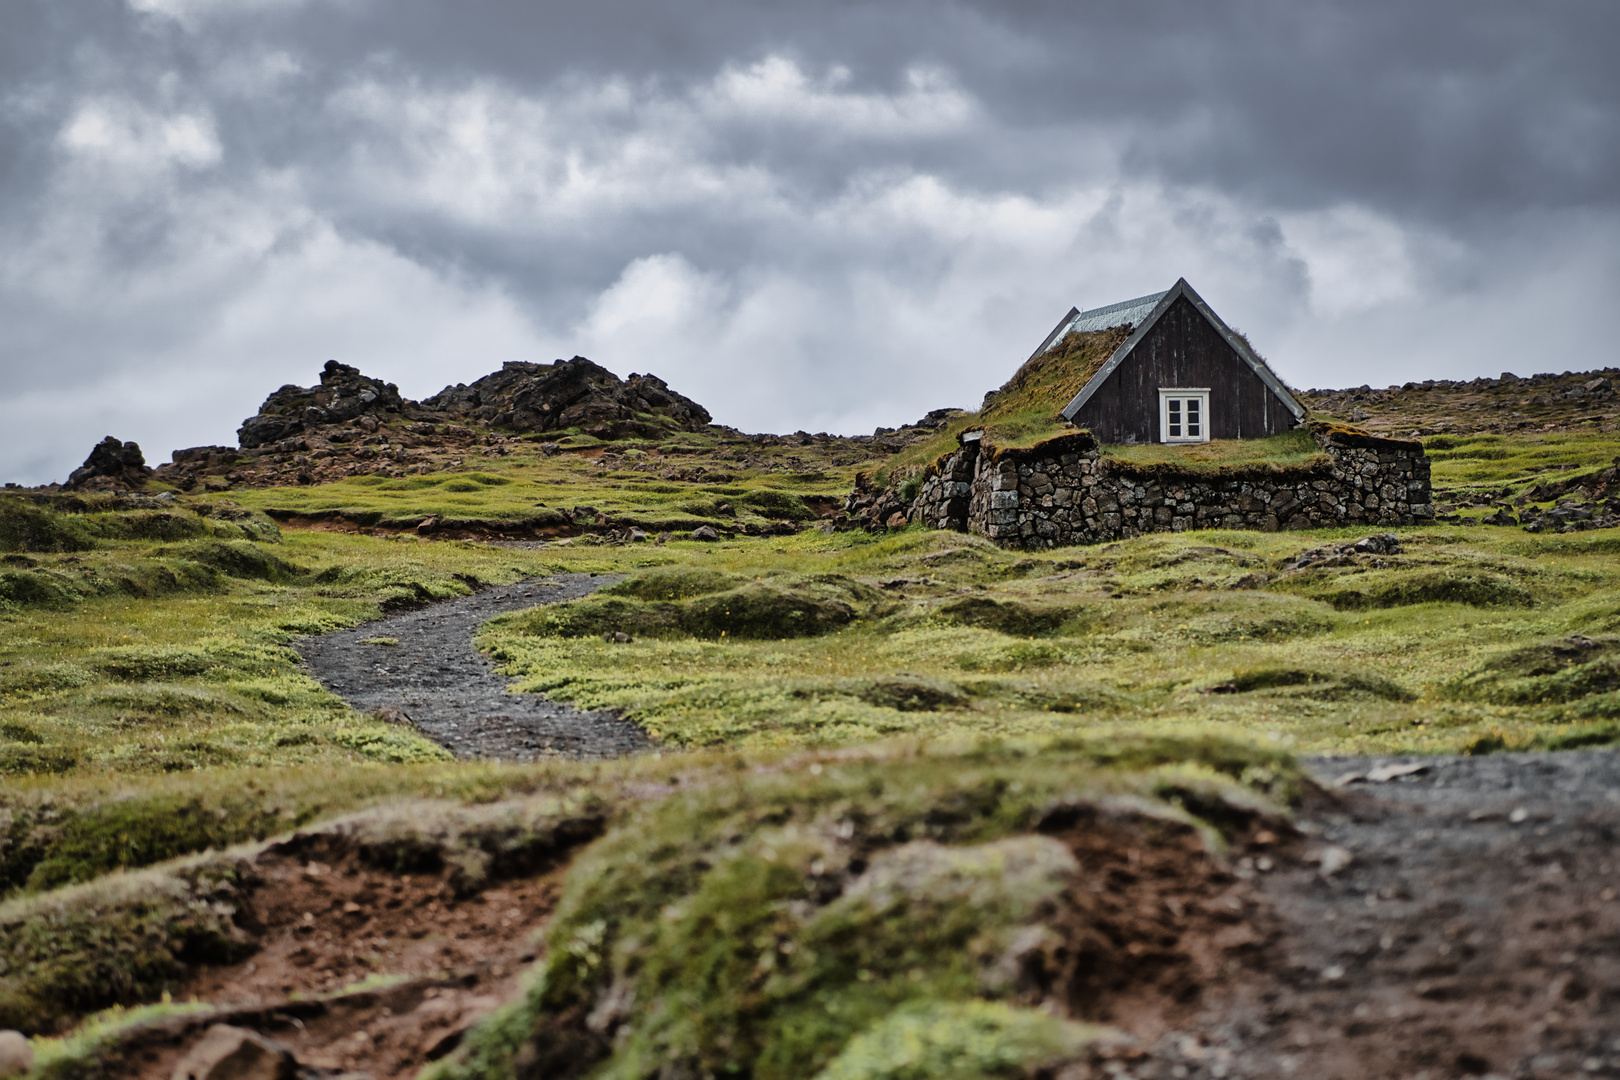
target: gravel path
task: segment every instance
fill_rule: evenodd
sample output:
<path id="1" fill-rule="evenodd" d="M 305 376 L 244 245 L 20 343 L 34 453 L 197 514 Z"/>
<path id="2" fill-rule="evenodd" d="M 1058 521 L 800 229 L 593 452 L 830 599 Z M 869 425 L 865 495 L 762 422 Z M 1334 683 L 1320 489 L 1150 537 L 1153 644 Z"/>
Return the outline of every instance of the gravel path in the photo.
<path id="1" fill-rule="evenodd" d="M 1438 1080 L 1471 1076 L 1527 1078 L 1620 1077 L 1620 753 L 1584 752 L 1421 759 L 1313 759 L 1306 764 L 1341 797 L 1308 809 L 1298 817 L 1304 836 L 1273 854 L 1251 849 L 1233 868 L 1246 915 L 1231 932 L 1223 965 L 1230 982 L 1205 998 L 1209 1006 L 1197 1023 L 1159 1039 L 1120 1074 L 1140 1077 L 1419 1078 Z"/>
<path id="2" fill-rule="evenodd" d="M 579 597 L 618 578 L 604 575 L 566 574 L 478 591 L 472 595 L 331 634 L 303 639 L 295 646 L 317 679 L 360 711 L 396 708 L 426 735 L 459 757 L 529 760 L 552 755 L 580 758 L 614 758 L 651 747 L 651 741 L 641 729 L 612 711 L 587 712 L 531 694 L 512 694 L 489 660 L 474 650 L 471 639 L 480 625 L 497 615 Z M 364 644 L 376 638 L 397 639 L 398 645 Z"/>

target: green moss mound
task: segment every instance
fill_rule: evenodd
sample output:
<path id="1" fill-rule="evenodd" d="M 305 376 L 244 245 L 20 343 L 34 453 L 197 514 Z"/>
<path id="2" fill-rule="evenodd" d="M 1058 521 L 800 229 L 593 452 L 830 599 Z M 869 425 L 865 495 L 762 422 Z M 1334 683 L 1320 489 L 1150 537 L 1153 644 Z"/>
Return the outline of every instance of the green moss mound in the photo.
<path id="1" fill-rule="evenodd" d="M 780 491 L 770 490 L 756 490 L 741 496 L 738 501 L 742 506 L 768 517 L 793 521 L 806 520 L 814 516 L 801 497 Z"/>
<path id="2" fill-rule="evenodd" d="M 356 566 L 339 564 L 320 572 L 314 578 L 324 596 L 368 598 L 385 610 L 400 610 L 467 595 L 472 591 L 468 582 L 452 574 L 434 571 L 417 565 L 384 565 Z"/>
<path id="3" fill-rule="evenodd" d="M 1450 603 L 1481 607 L 1531 607 L 1536 602 L 1529 589 L 1514 580 L 1498 574 L 1460 569 L 1435 569 L 1429 570 L 1375 571 L 1349 577 L 1334 576 L 1301 591 L 1342 611 L 1401 607 L 1429 603 Z"/>
<path id="4" fill-rule="evenodd" d="M 1044 1026 L 1020 1010 L 1055 992 L 1028 981 L 1032 954 L 1057 957 L 1085 923 L 1073 899 L 1086 885 L 1086 872 L 1065 842 L 1041 831 L 1081 827 L 1094 836 L 1116 829 L 1137 843 L 1196 836 L 1206 825 L 1155 796 L 1155 790 L 1197 791 L 1224 819 L 1252 821 L 1263 801 L 1231 780 L 1232 772 L 1281 790 L 1293 765 L 1232 744 L 1108 745 L 1073 742 L 1020 750 L 992 747 L 940 758 L 874 756 L 756 774 L 638 808 L 575 864 L 548 932 L 548 953 L 527 995 L 473 1031 L 457 1054 L 425 1074 L 432 1080 L 491 1080 L 533 1075 L 639 1078 L 657 1075 L 744 1075 L 764 1080 L 815 1075 L 953 1075 L 940 1060 L 992 1071 L 1072 1051 L 1083 1035 L 1057 1019 Z M 1168 752 L 1181 763 L 1174 785 L 1154 775 L 1112 773 L 1101 761 L 1155 761 Z M 897 1045 L 906 1031 L 928 1044 L 909 1057 Z M 1115 797 L 1130 810 L 1098 810 Z"/>
<path id="5" fill-rule="evenodd" d="M 244 540 L 234 541 L 208 540 L 156 549 L 155 557 L 185 560 L 215 569 L 228 576 L 239 579 L 283 583 L 297 580 L 303 572 L 298 567 L 258 544 Z"/>
<path id="6" fill-rule="evenodd" d="M 1004 1003 L 974 1000 L 965 1002 L 932 1002 L 902 1006 L 848 1043 L 816 1080 L 976 1080 L 981 1077 L 1012 1077 L 1030 1075 L 1073 1056 L 1100 1035 L 1099 1029 L 1066 1021 L 1037 1010 L 1013 1007 Z"/>
<path id="7" fill-rule="evenodd" d="M 181 853 L 228 845 L 264 836 L 287 827 L 288 822 L 273 809 L 242 801 L 214 806 L 193 795 L 157 795 L 113 802 L 70 817 L 58 829 L 48 856 L 35 863 L 20 885 L 31 891 L 42 891 L 92 879 L 113 870 L 147 866 Z"/>
<path id="8" fill-rule="evenodd" d="M 0 551 L 21 552 L 65 552 L 89 550 L 96 546 L 96 535 L 84 524 L 83 519 L 57 513 L 17 496 L 0 496 Z"/>
<path id="9" fill-rule="evenodd" d="M 1010 600 L 997 600 L 984 597 L 968 597 L 946 603 L 937 609 L 937 617 L 948 624 L 983 628 L 1018 637 L 1042 636 L 1056 633 L 1077 614 L 1079 609 L 1065 606 L 1041 606 Z"/>
<path id="10" fill-rule="evenodd" d="M 95 650 L 85 658 L 85 665 L 105 676 L 125 681 L 146 682 L 204 674 L 216 665 L 216 658 L 205 650 L 181 647 L 130 646 Z"/>
<path id="11" fill-rule="evenodd" d="M 1417 695 L 1389 678 L 1370 672 L 1345 672 L 1293 667 L 1262 667 L 1236 672 L 1231 679 L 1210 688 L 1215 693 L 1246 693 L 1285 690 L 1292 696 L 1308 697 L 1318 700 L 1338 700 L 1358 696 L 1398 702 L 1416 701 Z"/>
<path id="12" fill-rule="evenodd" d="M 20 665 L 0 671 L 0 695 L 52 693 L 85 686 L 95 681 L 95 675 L 84 667 L 71 663 L 37 664 Z"/>
<path id="13" fill-rule="evenodd" d="M 601 594 L 633 597 L 640 600 L 685 600 L 693 597 L 732 590 L 746 583 L 747 579 L 738 575 L 700 568 L 677 567 L 665 569 L 658 569 L 632 576 L 602 590 Z"/>
<path id="14" fill-rule="evenodd" d="M 32 1033 L 52 1033 L 65 1017 L 132 1000 L 151 1000 L 178 983 L 188 964 L 237 962 L 253 949 L 231 920 L 238 895 L 234 860 L 204 857 L 175 869 L 93 883 L 45 897 L 17 899 L 0 904 L 0 947 L 9 963 L 0 980 L 0 1025 Z"/>
<path id="15" fill-rule="evenodd" d="M 1544 642 L 1501 654 L 1444 686 L 1451 697 L 1510 705 L 1567 703 L 1620 690 L 1620 639 L 1575 637 Z"/>
<path id="16" fill-rule="evenodd" d="M 613 590 L 621 595 L 594 595 L 567 603 L 545 606 L 503 622 L 503 627 L 534 636 L 581 637 L 625 633 L 635 637 L 685 637 L 754 640 L 795 638 L 821 635 L 849 624 L 882 599 L 873 589 L 832 575 L 781 582 L 756 582 L 718 592 L 702 592 L 682 600 L 650 601 L 622 595 L 630 591 L 653 595 L 666 585 L 672 594 L 720 583 L 718 578 L 699 573 L 690 575 L 649 575 L 636 585 Z"/>
<path id="17" fill-rule="evenodd" d="M 0 776 L 39 776 L 58 775 L 70 772 L 79 765 L 79 754 L 71 748 L 25 745 L 0 746 Z"/>

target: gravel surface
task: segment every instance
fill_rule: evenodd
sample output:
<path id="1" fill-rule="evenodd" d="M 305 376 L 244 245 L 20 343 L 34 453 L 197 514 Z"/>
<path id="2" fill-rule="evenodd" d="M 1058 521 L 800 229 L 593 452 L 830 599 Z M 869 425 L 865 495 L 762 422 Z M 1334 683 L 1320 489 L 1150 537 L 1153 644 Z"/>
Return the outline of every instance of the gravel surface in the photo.
<path id="1" fill-rule="evenodd" d="M 481 624 L 501 614 L 577 598 L 619 579 L 608 575 L 567 574 L 481 590 L 473 595 L 372 622 L 349 630 L 304 639 L 294 645 L 318 680 L 360 711 L 393 710 L 458 757 L 529 760 L 552 755 L 579 758 L 617 757 L 649 748 L 653 744 L 643 730 L 612 711 L 587 712 L 531 694 L 512 694 L 490 661 L 473 648 L 472 637 Z M 375 639 L 396 639 L 398 645 L 366 644 Z"/>
<path id="2" fill-rule="evenodd" d="M 1111 1063 L 1111 1075 L 1149 1077 L 1447 1078 L 1473 1076 L 1528 1078 L 1620 1077 L 1620 756 L 1607 750 L 1556 754 L 1416 759 L 1314 759 L 1307 764 L 1339 796 L 1308 809 L 1298 817 L 1303 835 L 1270 852 L 1251 848 L 1233 866 L 1247 914 L 1234 925 L 1222 963 L 1227 977 L 1208 988 L 1201 1018 Z"/>

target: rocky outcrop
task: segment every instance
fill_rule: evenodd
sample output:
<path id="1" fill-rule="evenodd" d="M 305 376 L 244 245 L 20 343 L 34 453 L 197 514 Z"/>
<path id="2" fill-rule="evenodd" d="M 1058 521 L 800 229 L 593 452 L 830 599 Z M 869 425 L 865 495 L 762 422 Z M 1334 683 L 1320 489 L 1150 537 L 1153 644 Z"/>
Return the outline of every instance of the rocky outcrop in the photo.
<path id="1" fill-rule="evenodd" d="M 142 451 L 136 442 L 121 442 L 110 434 L 94 447 L 82 466 L 73 472 L 63 487 L 68 490 L 131 490 L 142 487 L 155 471 L 146 465 Z"/>
<path id="2" fill-rule="evenodd" d="M 357 368 L 330 359 L 323 368 L 318 386 L 306 388 L 286 384 L 268 397 L 257 415 L 245 421 L 237 431 L 241 448 L 250 449 L 277 442 L 311 429 L 333 424 L 346 425 L 368 415 L 376 419 L 401 412 L 405 403 L 395 385 L 362 375 Z"/>
<path id="3" fill-rule="evenodd" d="M 701 430 L 711 422 L 711 415 L 701 405 L 671 390 L 662 379 L 633 373 L 625 379 L 581 356 L 549 365 L 507 361 L 501 370 L 472 383 L 449 387 L 421 403 L 421 408 L 521 432 L 543 432 L 578 427 L 602 439 L 633 435 L 653 437 L 671 430 Z"/>

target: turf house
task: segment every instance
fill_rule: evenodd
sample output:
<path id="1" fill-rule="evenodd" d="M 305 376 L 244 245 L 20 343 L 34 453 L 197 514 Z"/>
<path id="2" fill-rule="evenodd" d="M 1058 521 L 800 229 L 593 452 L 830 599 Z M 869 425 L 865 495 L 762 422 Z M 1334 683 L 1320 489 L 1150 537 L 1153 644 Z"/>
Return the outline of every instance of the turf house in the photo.
<path id="1" fill-rule="evenodd" d="M 1263 361 L 1182 278 L 1168 291 L 1082 312 L 1071 309 L 1007 384 L 991 396 L 948 448 L 899 489 L 899 505 L 876 489 L 855 492 L 849 506 L 888 526 L 908 522 L 981 535 L 1007 547 L 1038 548 L 1116 540 L 1146 533 L 1211 528 L 1274 530 L 1353 525 L 1403 525 L 1433 520 L 1428 463 L 1421 444 L 1316 420 Z"/>

